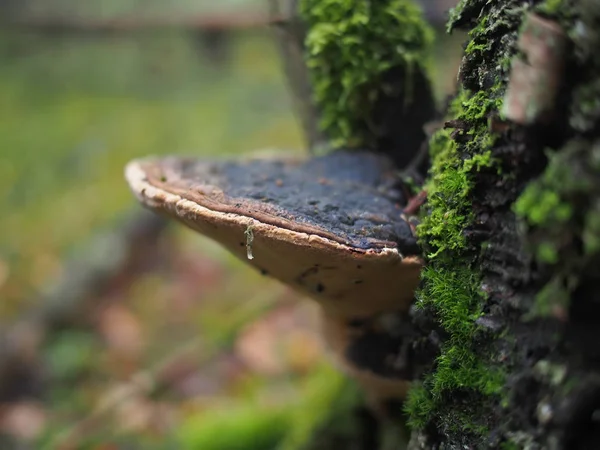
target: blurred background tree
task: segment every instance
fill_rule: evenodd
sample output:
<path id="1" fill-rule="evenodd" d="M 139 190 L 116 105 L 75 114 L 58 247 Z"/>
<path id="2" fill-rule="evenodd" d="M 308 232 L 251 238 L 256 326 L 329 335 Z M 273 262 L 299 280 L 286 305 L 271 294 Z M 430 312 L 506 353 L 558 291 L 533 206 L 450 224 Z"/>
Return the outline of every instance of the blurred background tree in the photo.
<path id="1" fill-rule="evenodd" d="M 180 227 L 167 227 L 161 220 L 140 211 L 122 179 L 122 169 L 129 159 L 152 154 L 189 153 L 205 156 L 223 156 L 274 148 L 303 153 L 304 140 L 293 113 L 268 21 L 267 4 L 261 0 L 194 1 L 128 0 L 1 0 L 0 5 L 0 239 L 0 448 L 83 448 L 106 449 L 136 448 L 245 449 L 295 448 L 323 422 L 338 402 L 343 406 L 355 400 L 354 390 L 324 361 L 323 350 L 315 331 L 312 306 L 294 302 L 294 293 L 248 269 L 212 243 Z M 435 73 L 436 96 L 440 102 L 453 89 L 462 36 L 446 37 L 442 28 L 450 1 L 422 0 L 428 17 L 439 25 Z"/>

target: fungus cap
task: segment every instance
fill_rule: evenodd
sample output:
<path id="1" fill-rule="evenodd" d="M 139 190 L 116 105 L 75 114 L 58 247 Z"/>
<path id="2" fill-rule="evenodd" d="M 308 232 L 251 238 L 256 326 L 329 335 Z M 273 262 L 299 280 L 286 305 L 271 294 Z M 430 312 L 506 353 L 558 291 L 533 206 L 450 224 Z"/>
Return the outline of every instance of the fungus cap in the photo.
<path id="1" fill-rule="evenodd" d="M 365 152 L 336 151 L 325 156 L 303 161 L 289 158 L 209 161 L 183 157 L 150 158 L 133 161 L 126 166 L 126 178 L 133 192 L 145 206 L 176 219 L 220 244 L 261 271 L 289 285 L 319 302 L 328 314 L 350 319 L 408 308 L 419 280 L 422 261 L 410 225 L 403 219 L 402 210 L 405 200 L 394 166 L 384 157 Z"/>

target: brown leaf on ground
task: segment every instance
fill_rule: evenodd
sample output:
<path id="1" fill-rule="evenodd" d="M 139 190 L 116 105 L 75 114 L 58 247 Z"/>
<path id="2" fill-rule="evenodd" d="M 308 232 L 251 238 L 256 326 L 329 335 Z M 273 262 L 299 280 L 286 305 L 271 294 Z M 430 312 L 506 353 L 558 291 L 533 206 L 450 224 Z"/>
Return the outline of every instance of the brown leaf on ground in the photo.
<path id="1" fill-rule="evenodd" d="M 225 278 L 225 272 L 223 266 L 216 261 L 212 259 L 197 255 L 183 252 L 176 252 L 172 262 L 172 267 L 174 278 L 171 284 L 169 297 L 171 306 L 175 312 L 184 312 L 197 305 L 197 302 L 202 293 L 222 286 Z"/>
<path id="2" fill-rule="evenodd" d="M 4 286 L 8 279 L 10 274 L 10 269 L 8 264 L 5 260 L 1 259 L 0 260 L 0 289 Z"/>
<path id="3" fill-rule="evenodd" d="M 101 335 L 105 340 L 111 355 L 115 359 L 124 363 L 134 363 L 138 361 L 144 348 L 146 343 L 143 329 L 141 324 L 136 316 L 126 307 L 121 304 L 116 303 L 112 303 L 103 308 L 98 311 L 97 320 L 98 329 Z"/>
<path id="4" fill-rule="evenodd" d="M 137 396 L 128 399 L 120 404 L 115 413 L 116 424 L 120 430 L 124 432 L 145 433 L 150 433 L 159 436 L 173 427 L 176 423 L 177 415 L 173 407 L 164 402 L 155 402 L 141 396 Z"/>
<path id="5" fill-rule="evenodd" d="M 278 376 L 290 372 L 304 372 L 310 369 L 322 356 L 322 349 L 320 341 L 315 329 L 314 305 L 306 304 L 296 304 L 294 305 L 284 305 L 251 324 L 241 333 L 235 345 L 235 351 L 244 362 L 253 372 L 268 376 Z"/>
<path id="6" fill-rule="evenodd" d="M 11 404 L 0 410 L 0 431 L 21 440 L 30 441 L 36 439 L 43 431 L 47 422 L 47 413 L 41 404 L 36 401 L 25 400 Z"/>
<path id="7" fill-rule="evenodd" d="M 32 267 L 29 274 L 30 279 L 35 286 L 41 286 L 49 280 L 51 279 L 55 279 L 61 276 L 63 267 L 62 261 L 58 257 L 58 256 L 49 252 L 40 252 L 35 255 Z"/>

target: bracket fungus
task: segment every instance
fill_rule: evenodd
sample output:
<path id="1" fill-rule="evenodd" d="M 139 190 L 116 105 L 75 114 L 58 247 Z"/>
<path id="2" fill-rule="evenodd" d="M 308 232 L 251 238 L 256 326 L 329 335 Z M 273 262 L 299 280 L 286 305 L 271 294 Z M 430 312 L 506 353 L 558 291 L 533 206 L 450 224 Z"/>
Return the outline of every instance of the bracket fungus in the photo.
<path id="1" fill-rule="evenodd" d="M 126 178 L 133 192 L 145 206 L 174 218 L 215 241 L 265 274 L 272 276 L 315 300 L 322 308 L 325 339 L 346 370 L 368 385 L 375 380 L 382 380 L 381 390 L 404 396 L 406 372 L 374 368 L 372 364 L 360 364 L 356 344 L 360 336 L 373 331 L 378 318 L 390 313 L 406 313 L 412 303 L 414 292 L 419 282 L 422 260 L 413 230 L 402 211 L 407 200 L 404 187 L 393 164 L 386 157 L 368 152 L 339 150 L 326 155 L 305 160 L 293 159 L 201 160 L 183 157 L 148 158 L 130 162 L 126 169 Z"/>

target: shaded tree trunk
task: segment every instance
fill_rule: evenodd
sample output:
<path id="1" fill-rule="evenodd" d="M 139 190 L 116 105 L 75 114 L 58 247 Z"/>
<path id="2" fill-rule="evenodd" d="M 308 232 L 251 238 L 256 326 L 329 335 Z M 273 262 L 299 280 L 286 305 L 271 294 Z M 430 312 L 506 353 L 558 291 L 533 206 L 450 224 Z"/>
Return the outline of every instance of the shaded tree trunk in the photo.
<path id="1" fill-rule="evenodd" d="M 429 259 L 419 296 L 420 314 L 433 316 L 441 326 L 437 331 L 443 338 L 442 351 L 431 371 L 412 393 L 406 405 L 414 428 L 411 448 L 478 448 L 577 449 L 600 448 L 600 352 L 596 343 L 600 340 L 598 280 L 600 276 L 600 143 L 600 57 L 592 50 L 599 47 L 600 4 L 594 0 L 532 2 L 463 0 L 452 13 L 449 28 L 463 28 L 470 32 L 460 70 L 460 91 L 448 110 L 445 129 L 437 132 L 429 145 L 433 161 L 428 187 L 429 202 L 420 234 Z"/>

